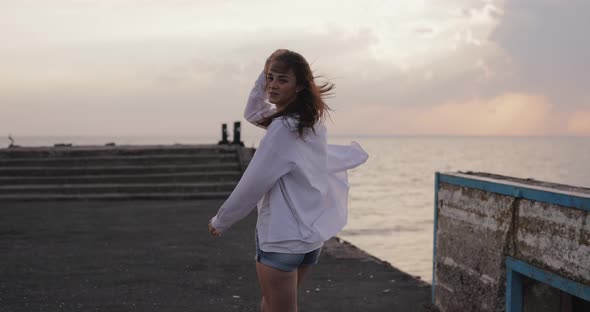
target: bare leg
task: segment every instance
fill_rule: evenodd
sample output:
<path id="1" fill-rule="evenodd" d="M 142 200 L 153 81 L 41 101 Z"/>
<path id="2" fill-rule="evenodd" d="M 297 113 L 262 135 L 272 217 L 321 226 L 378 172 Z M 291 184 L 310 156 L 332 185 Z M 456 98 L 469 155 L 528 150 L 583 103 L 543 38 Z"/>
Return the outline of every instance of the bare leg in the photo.
<path id="1" fill-rule="evenodd" d="M 267 294 L 266 286 L 263 282 L 262 271 L 263 270 L 259 269 L 258 263 L 257 261 L 256 266 L 257 273 L 259 284 L 261 289 L 262 295 L 260 310 L 262 312 L 270 312 L 270 309 L 266 298 Z"/>
<path id="2" fill-rule="evenodd" d="M 299 266 L 297 269 L 297 287 L 299 287 L 303 281 L 306 276 L 311 272 L 312 266 L 313 265 L 302 265 L 304 266 Z"/>
<path id="3" fill-rule="evenodd" d="M 269 312 L 270 310 L 270 309 L 267 302 L 266 303 L 266 299 L 263 295 L 261 302 L 260 309 L 261 312 Z"/>
<path id="4" fill-rule="evenodd" d="M 263 312 L 297 312 L 297 281 L 298 271 L 288 272 L 278 270 L 257 261 L 256 265 L 259 281 L 263 294 L 261 306 Z"/>

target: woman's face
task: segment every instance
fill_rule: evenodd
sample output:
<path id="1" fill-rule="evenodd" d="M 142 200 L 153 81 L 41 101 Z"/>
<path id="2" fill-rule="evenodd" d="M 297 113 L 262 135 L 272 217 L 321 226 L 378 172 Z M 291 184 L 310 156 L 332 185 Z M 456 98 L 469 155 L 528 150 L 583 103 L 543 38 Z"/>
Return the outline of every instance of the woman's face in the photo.
<path id="1" fill-rule="evenodd" d="M 298 90 L 297 81 L 291 68 L 286 72 L 280 70 L 281 66 L 274 66 L 273 62 L 271 61 L 267 75 L 267 94 L 271 103 L 275 104 L 279 111 L 283 109 L 296 98 Z"/>

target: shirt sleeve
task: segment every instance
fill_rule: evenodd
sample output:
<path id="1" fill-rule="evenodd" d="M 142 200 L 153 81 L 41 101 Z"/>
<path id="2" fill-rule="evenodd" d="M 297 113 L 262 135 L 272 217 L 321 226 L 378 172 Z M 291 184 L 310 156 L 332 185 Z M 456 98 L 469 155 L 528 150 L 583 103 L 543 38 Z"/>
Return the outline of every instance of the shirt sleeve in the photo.
<path id="1" fill-rule="evenodd" d="M 244 111 L 244 118 L 249 122 L 258 127 L 265 128 L 261 125 L 257 123 L 264 118 L 276 113 L 276 108 L 273 108 L 271 104 L 266 101 L 265 89 L 264 88 L 266 81 L 266 76 L 264 72 L 261 72 L 252 89 L 249 95 L 246 107 Z"/>
<path id="2" fill-rule="evenodd" d="M 294 142 L 297 138 L 297 133 L 290 131 L 283 123 L 282 118 L 277 118 L 272 122 L 267 131 L 253 157 L 239 182 L 229 197 L 220 208 L 216 216 L 211 221 L 214 228 L 222 232 L 229 228 L 235 223 L 249 214 L 266 192 L 284 175 L 288 173 L 296 167 L 296 163 L 295 158 L 297 154 L 294 148 Z"/>

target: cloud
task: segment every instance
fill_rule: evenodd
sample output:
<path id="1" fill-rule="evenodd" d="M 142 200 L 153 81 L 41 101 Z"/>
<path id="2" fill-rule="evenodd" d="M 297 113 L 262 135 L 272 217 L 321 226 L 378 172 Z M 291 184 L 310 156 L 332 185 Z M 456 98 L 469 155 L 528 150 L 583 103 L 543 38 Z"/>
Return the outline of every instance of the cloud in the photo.
<path id="1" fill-rule="evenodd" d="M 387 107 L 374 105 L 354 107 L 340 112 L 334 115 L 334 127 L 344 133 L 356 133 L 362 128 L 365 134 L 389 133 L 402 135 L 413 134 L 438 135 L 516 135 L 520 136 L 535 135 L 544 135 L 561 131 L 560 126 L 562 117 L 544 97 L 537 95 L 512 93 L 508 93 L 488 100 L 474 100 L 462 102 L 449 102 L 428 107 Z"/>
<path id="2" fill-rule="evenodd" d="M 443 104 L 424 111 L 418 118 L 418 122 L 432 131 L 453 134 L 467 133 L 473 135 L 543 135 L 551 132 L 552 124 L 551 120 L 552 114 L 551 106 L 543 97 L 535 95 L 509 93 L 491 99 L 491 100 L 463 102 L 452 102 Z"/>
<path id="3" fill-rule="evenodd" d="M 228 1 L 215 2 L 178 0 L 171 2 L 129 0 L 125 1 L 61 0 L 50 5 L 29 7 L 29 2 L 0 1 L 6 10 L 0 9 L 0 18 L 8 27 L 0 28 L 0 35 L 8 44 L 0 52 L 0 83 L 4 88 L 0 94 L 0 106 L 5 114 L 0 114 L 0 131 L 35 132 L 81 133 L 158 131 L 152 126 L 159 123 L 162 131 L 192 133 L 196 130 L 217 133 L 216 123 L 240 118 L 245 99 L 267 56 L 276 48 L 288 48 L 302 53 L 312 64 L 315 71 L 336 83 L 336 96 L 327 101 L 336 110 L 334 117 L 339 121 L 336 132 L 394 133 L 503 134 L 578 133 L 585 119 L 549 118 L 547 114 L 581 112 L 588 98 L 584 85 L 589 62 L 573 50 L 590 55 L 583 31 L 587 24 L 580 15 L 588 5 L 576 0 L 572 9 L 560 2 L 523 0 L 518 2 L 451 0 L 443 5 L 437 2 L 368 2 L 362 7 L 338 3 L 340 11 L 324 19 L 322 11 L 335 5 L 326 0 L 312 13 L 299 6 L 282 19 L 264 14 L 267 10 L 282 11 L 292 2 L 275 0 L 269 8 L 261 0 L 244 4 Z M 47 120 L 30 116 L 30 112 L 37 112 Z M 124 116 L 130 116 L 135 127 L 130 127 Z M 17 122 L 29 118 L 30 125 Z M 105 122 L 112 126 L 105 130 Z"/>
<path id="4" fill-rule="evenodd" d="M 191 133 L 210 134 L 217 133 L 219 123 L 241 119 L 246 97 L 266 58 L 275 48 L 287 47 L 311 56 L 309 62 L 317 61 L 325 66 L 337 66 L 340 60 L 350 61 L 365 53 L 375 40 L 374 35 L 366 30 L 350 33 L 335 30 L 327 33 L 308 33 L 295 29 L 282 33 L 271 33 L 265 36 L 252 32 L 218 34 L 214 37 L 183 36 L 123 41 L 70 43 L 51 47 L 52 51 L 26 50 L 29 57 L 4 68 L 0 81 L 7 88 L 0 93 L 0 104 L 3 112 L 0 116 L 0 132 L 10 132 L 18 134 L 118 134 L 166 134 Z M 71 51 L 75 51 L 75 55 L 67 55 Z"/>
<path id="5" fill-rule="evenodd" d="M 428 35 L 434 33 L 434 29 L 430 27 L 426 26 L 418 26 L 417 28 L 416 26 L 415 32 L 422 35 Z"/>
<path id="6" fill-rule="evenodd" d="M 523 0 L 519 1 L 506 1 L 500 21 L 497 27 L 490 37 L 510 58 L 516 74 L 509 83 L 520 91 L 546 94 L 551 100 L 565 109 L 572 110 L 584 104 L 582 100 L 587 94 L 587 74 L 590 70 L 590 41 L 587 33 L 590 28 L 590 20 L 587 15 L 590 10 L 590 2 L 585 0 L 560 1 L 548 0 Z"/>
<path id="7" fill-rule="evenodd" d="M 577 135 L 581 135 L 590 136 L 590 110 L 579 110 L 581 111 L 576 111 L 572 113 L 568 121 L 567 126 L 567 131 L 572 134 Z"/>

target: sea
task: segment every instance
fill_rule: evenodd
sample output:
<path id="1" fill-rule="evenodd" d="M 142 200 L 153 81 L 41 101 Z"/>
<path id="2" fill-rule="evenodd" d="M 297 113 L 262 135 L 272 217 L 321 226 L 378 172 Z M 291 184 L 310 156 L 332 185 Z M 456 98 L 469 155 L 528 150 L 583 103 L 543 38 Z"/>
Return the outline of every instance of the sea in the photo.
<path id="1" fill-rule="evenodd" d="M 330 144 L 348 144 L 352 141 L 358 142 L 370 156 L 365 164 L 349 171 L 350 192 L 349 199 L 349 222 L 338 236 L 377 257 L 404 271 L 426 281 L 431 281 L 432 273 L 434 202 L 434 178 L 436 172 L 478 171 L 585 187 L 590 187 L 590 137 L 471 137 L 449 136 L 333 136 L 328 139 Z M 24 146 L 50 146 L 56 143 L 70 143 L 76 145 L 103 145 L 114 141 L 117 145 L 172 144 L 210 144 L 219 141 L 218 137 L 147 137 L 33 136 L 15 138 L 16 144 Z M 260 138 L 245 136 L 243 141 L 249 146 L 255 147 Z M 8 139 L 0 139 L 0 147 L 9 145 Z"/>

